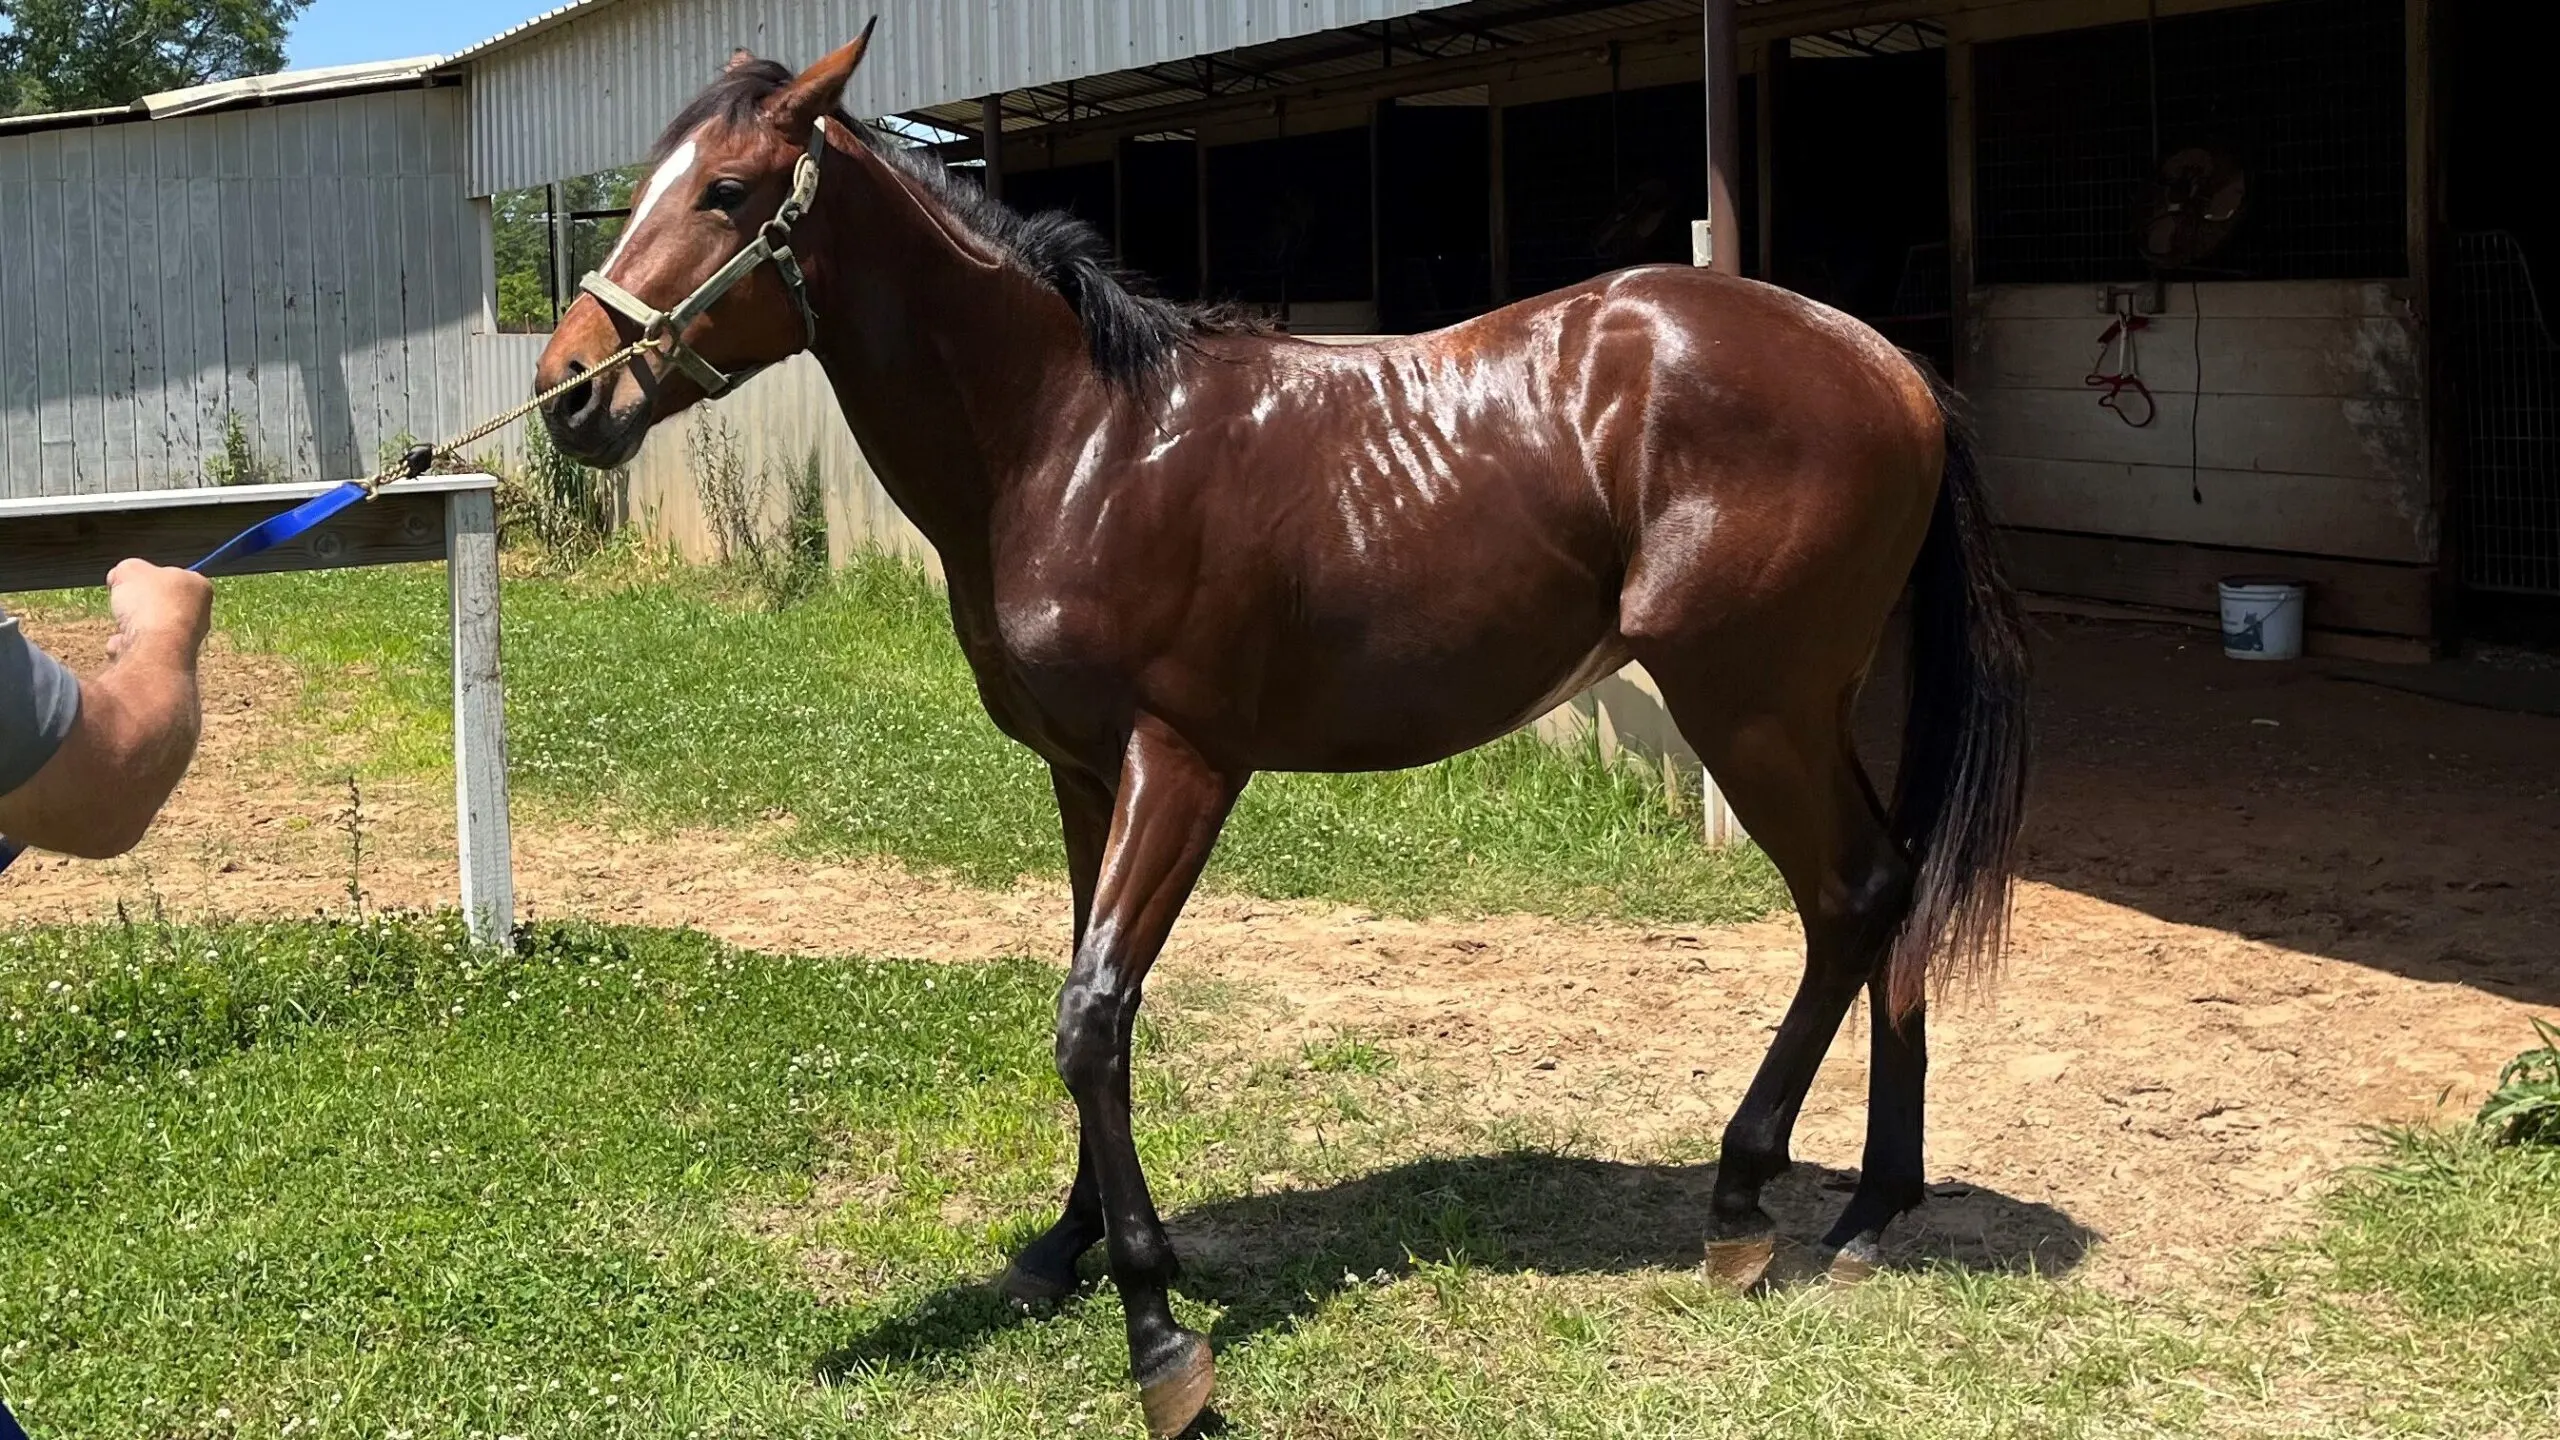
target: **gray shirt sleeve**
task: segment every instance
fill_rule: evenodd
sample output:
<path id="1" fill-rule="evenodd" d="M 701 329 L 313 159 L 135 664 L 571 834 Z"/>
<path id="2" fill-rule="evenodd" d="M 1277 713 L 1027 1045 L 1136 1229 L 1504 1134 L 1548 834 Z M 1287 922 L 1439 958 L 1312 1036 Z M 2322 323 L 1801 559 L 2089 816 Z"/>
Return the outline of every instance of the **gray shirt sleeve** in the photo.
<path id="1" fill-rule="evenodd" d="M 21 787 L 48 763 L 71 731 L 79 714 L 80 694 L 77 679 L 55 659 L 28 641 L 15 619 L 0 612 L 0 795 Z"/>

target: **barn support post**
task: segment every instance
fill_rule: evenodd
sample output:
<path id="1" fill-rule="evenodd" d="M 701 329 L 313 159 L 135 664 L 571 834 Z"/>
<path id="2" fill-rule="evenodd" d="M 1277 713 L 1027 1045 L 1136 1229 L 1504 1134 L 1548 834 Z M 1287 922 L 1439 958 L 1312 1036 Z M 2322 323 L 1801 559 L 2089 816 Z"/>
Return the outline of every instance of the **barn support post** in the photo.
<path id="1" fill-rule="evenodd" d="M 1755 100 L 1756 197 L 1758 218 L 1757 260 L 1760 279 L 1775 283 L 1776 138 L 1778 97 L 1791 51 L 1786 38 L 1765 42 L 1760 48 Z"/>
<path id="2" fill-rule="evenodd" d="M 477 257 L 478 283 L 478 303 L 476 309 L 476 334 L 496 334 L 499 329 L 496 258 L 494 251 L 494 202 L 489 196 L 470 200 Z"/>
<path id="3" fill-rule="evenodd" d="M 1003 196 L 1003 111 L 1001 94 L 990 94 L 981 100 L 980 140 L 984 171 L 983 188 L 990 198 L 1001 200 Z"/>
<path id="4" fill-rule="evenodd" d="M 1704 0 L 1704 62 L 1709 214 L 1692 228 L 1696 263 L 1726 274 L 1741 275 L 1744 261 L 1733 184 L 1739 169 L 1739 95 L 1740 75 L 1735 0 Z"/>
<path id="5" fill-rule="evenodd" d="M 1368 129 L 1369 193 L 1369 256 L 1371 303 L 1371 330 L 1384 330 L 1385 298 L 1383 239 L 1383 168 L 1386 156 L 1385 135 L 1394 100 L 1386 99 L 1372 102 Z"/>
<path id="6" fill-rule="evenodd" d="M 1127 210 L 1127 168 L 1128 150 L 1132 141 L 1127 137 L 1117 137 L 1112 144 L 1111 162 L 1112 172 L 1112 251 L 1115 261 L 1125 264 L 1128 246 Z"/>
<path id="7" fill-rule="evenodd" d="M 445 503 L 445 527 L 452 634 L 456 799 L 462 909 L 470 936 L 481 944 L 510 944 L 515 920 L 501 653 L 500 595 L 496 517 L 492 491 L 482 489 L 453 493 Z"/>
<path id="8" fill-rule="evenodd" d="M 1209 148 L 1204 131 L 1194 131 L 1195 195 L 1195 235 L 1197 286 L 1197 298 L 1205 302 L 1212 298 L 1211 277 L 1211 242 L 1209 216 L 1209 185 L 1210 175 Z"/>
<path id="9" fill-rule="evenodd" d="M 1733 0 L 1706 0 L 1704 67 L 1705 74 L 1709 207 L 1708 217 L 1692 226 L 1693 264 L 1726 274 L 1741 276 L 1744 259 L 1733 188 L 1739 158 L 1738 95 L 1740 72 Z M 1712 773 L 1700 766 L 1699 777 L 1703 839 L 1712 847 L 1732 846 L 1747 837 Z M 1650 679 L 1637 683 L 1628 677 L 1641 674 L 1640 667 L 1632 667 L 1620 677 L 1660 703 Z M 1666 763 L 1666 775 L 1677 773 Z"/>
<path id="10" fill-rule="evenodd" d="M 552 318 L 555 328 L 562 318 L 575 291 L 573 278 L 569 274 L 571 264 L 568 223 L 563 212 L 564 203 L 562 188 L 556 181 L 545 186 L 545 223 Z"/>
<path id="11" fill-rule="evenodd" d="M 2444 182 L 2446 152 L 2443 17 L 2442 0 L 2406 0 L 2406 249 L 2411 291 L 2408 301 L 2424 359 L 2420 368 L 2422 444 L 2431 514 L 2433 574 L 2429 628 L 2434 651 L 2440 655 L 2455 653 L 2461 634 L 2460 540 L 2453 519 L 2460 459 L 2455 448 L 2458 431 L 2449 412 L 2451 348 L 2444 343 L 2444 302 L 2450 295 L 2450 229 Z"/>
<path id="12" fill-rule="evenodd" d="M 1507 303 L 1511 298 L 1510 255 L 1506 195 L 1505 111 L 1497 87 L 1489 87 L 1488 112 L 1488 203 L 1489 295 L 1496 305 Z"/>
<path id="13" fill-rule="evenodd" d="M 1952 374 L 1947 378 L 1960 387 L 1974 378 L 1971 357 L 1979 341 L 1974 308 L 1975 244 L 1975 163 L 1974 52 L 1972 41 L 1959 33 L 1950 35 L 1945 47 L 1944 74 L 1948 145 L 1949 296 L 1952 319 Z"/>

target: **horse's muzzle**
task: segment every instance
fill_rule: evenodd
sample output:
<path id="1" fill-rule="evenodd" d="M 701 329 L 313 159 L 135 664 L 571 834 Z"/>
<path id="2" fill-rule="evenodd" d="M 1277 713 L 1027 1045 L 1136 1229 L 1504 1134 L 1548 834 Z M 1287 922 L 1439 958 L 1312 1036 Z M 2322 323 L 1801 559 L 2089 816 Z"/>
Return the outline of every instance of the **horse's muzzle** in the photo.
<path id="1" fill-rule="evenodd" d="M 614 401 L 620 375 L 609 375 L 567 390 L 543 409 L 542 418 L 556 447 L 566 456 L 595 468 L 611 468 L 628 462 L 637 451 L 648 430 L 647 406 L 636 406 L 628 413 L 617 413 Z M 562 379 L 573 379 L 588 368 L 582 361 L 570 360 Z"/>

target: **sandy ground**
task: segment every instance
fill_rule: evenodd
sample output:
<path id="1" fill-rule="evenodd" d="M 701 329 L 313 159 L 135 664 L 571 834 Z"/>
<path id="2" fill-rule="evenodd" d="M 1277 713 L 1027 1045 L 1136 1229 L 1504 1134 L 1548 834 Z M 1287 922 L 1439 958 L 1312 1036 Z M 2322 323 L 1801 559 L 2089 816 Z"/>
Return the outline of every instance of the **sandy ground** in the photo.
<path id="1" fill-rule="evenodd" d="M 2528 1015 L 2560 1012 L 2560 722 L 2456 705 L 2343 679 L 2319 666 L 2236 666 L 2188 635 L 2048 621 L 2038 697 L 2042 746 L 2015 952 L 2003 983 L 1934 1015 L 1931 1162 L 1940 1197 L 1897 1236 L 1900 1253 L 2079 1269 L 2104 1284 L 2143 1285 L 2220 1263 L 2240 1244 L 2300 1229 L 2325 1178 L 2368 1151 L 2370 1126 L 2466 1111 L 2529 1035 Z M 1193 904 L 1159 973 L 1239 983 L 1274 1006 L 1274 1045 L 1346 1028 L 1386 1039 L 1465 1078 L 1486 1107 L 1566 1116 L 1611 1151 L 1718 1124 L 1741 1093 L 1790 994 L 1802 951 L 1791 919 L 1678 931 L 1518 917 L 1417 923 L 1339 907 L 1208 897 Z M 520 815 L 518 877 L 528 913 L 699 927 L 752 946 L 950 958 L 1065 952 L 1064 887 L 1039 882 L 991 895 L 873 863 L 808 866 L 735 835 L 654 836 Z M 305 729 L 294 672 L 272 659 L 218 653 L 209 661 L 207 750 L 157 835 L 136 857 L 100 866 L 32 856 L 0 884 L 0 920 L 85 917 L 154 898 L 178 913 L 291 914 L 346 906 L 345 791 L 278 757 Z M 375 904 L 430 906 L 454 894 L 449 790 L 411 783 L 366 794 L 364 886 Z M 1808 1106 L 1796 1147 L 1803 1164 L 1772 1203 L 1799 1234 L 1822 1228 L 1863 1134 L 1865 1020 L 1852 1018 Z M 101 625 L 37 625 L 38 637 L 85 666 L 102 652 Z"/>

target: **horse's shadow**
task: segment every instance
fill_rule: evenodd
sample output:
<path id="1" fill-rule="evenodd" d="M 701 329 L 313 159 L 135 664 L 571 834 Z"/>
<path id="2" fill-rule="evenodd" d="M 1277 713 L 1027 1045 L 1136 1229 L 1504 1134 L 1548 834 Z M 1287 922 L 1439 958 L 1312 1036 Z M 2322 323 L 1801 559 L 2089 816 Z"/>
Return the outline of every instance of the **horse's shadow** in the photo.
<path id="1" fill-rule="evenodd" d="M 1224 1307 L 1213 1338 L 1224 1344 L 1250 1338 L 1311 1312 L 1347 1288 L 1454 1262 L 1476 1271 L 1587 1274 L 1695 1270 L 1702 1257 L 1714 1165 L 1631 1164 L 1520 1150 L 1497 1154 L 1417 1161 L 1318 1188 L 1290 1189 L 1206 1203 L 1167 1220 L 1185 1267 L 1180 1292 Z M 1897 1223 L 1887 1240 L 1888 1268 L 1954 1267 L 1979 1271 L 2058 1274 L 2075 1268 L 2097 1235 L 2056 1208 L 1967 1184 L 1934 1186 L 1930 1203 Z M 983 1281 L 949 1286 L 902 1312 L 877 1318 L 815 1363 L 823 1380 L 880 1368 L 940 1368 L 1005 1330 L 1032 1319 Z M 1846 1200 L 1854 1175 L 1801 1163 L 1770 1189 L 1766 1203 L 1788 1237 L 1817 1237 Z M 1771 1275 L 1781 1285 L 1820 1276 L 1822 1257 L 1808 1246 L 1788 1245 Z M 1100 1247 L 1084 1261 L 1088 1277 L 1102 1272 Z"/>

